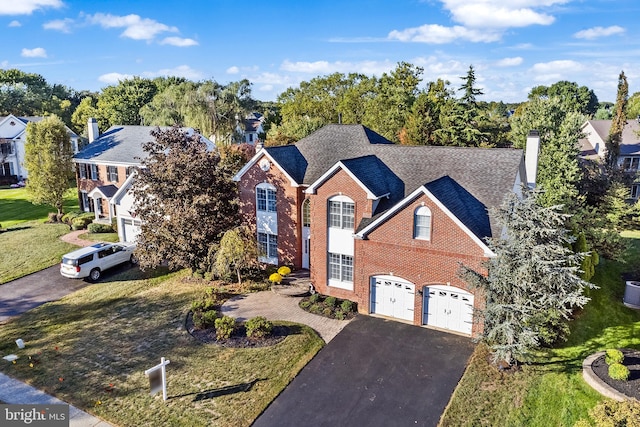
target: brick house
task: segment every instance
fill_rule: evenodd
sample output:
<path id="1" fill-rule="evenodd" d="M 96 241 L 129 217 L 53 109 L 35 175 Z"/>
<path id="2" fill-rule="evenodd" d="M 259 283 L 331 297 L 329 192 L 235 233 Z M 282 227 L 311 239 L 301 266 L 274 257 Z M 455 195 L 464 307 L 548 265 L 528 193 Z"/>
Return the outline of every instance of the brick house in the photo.
<path id="1" fill-rule="evenodd" d="M 75 164 L 79 203 L 81 210 L 88 212 L 95 212 L 95 221 L 110 224 L 116 220 L 120 241 L 127 242 L 134 241 L 140 230 L 141 219 L 136 217 L 133 197 L 129 190 L 135 178 L 135 172 L 147 154 L 142 147 L 144 143 L 153 139 L 151 132 L 158 127 L 150 126 L 120 125 L 112 126 L 100 135 L 96 119 L 89 119 L 88 126 L 89 144 L 72 158 Z M 208 139 L 201 137 L 212 150 L 214 145 Z M 188 134 L 195 131 L 190 128 L 183 128 Z"/>
<path id="2" fill-rule="evenodd" d="M 234 178 L 238 183 L 241 212 L 244 222 L 255 228 L 262 262 L 309 270 L 312 284 L 319 293 L 348 299 L 357 303 L 359 312 L 384 316 L 418 325 L 425 325 L 468 335 L 476 335 L 482 327 L 473 321 L 473 307 L 481 307 L 482 299 L 457 276 L 460 262 L 477 269 L 493 254 L 486 244 L 486 238 L 500 235 L 500 230 L 488 213 L 488 209 L 499 206 L 506 193 L 519 192 L 521 184 L 528 182 L 522 150 L 395 145 L 362 125 L 327 125 L 294 145 L 264 148 L 255 155 Z M 535 176 L 535 153 L 531 156 L 533 168 L 529 175 Z"/>

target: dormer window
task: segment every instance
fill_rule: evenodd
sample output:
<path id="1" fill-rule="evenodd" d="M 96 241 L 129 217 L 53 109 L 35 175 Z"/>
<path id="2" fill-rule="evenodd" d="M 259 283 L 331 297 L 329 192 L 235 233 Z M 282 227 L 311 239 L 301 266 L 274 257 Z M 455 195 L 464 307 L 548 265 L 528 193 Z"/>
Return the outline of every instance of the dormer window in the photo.
<path id="1" fill-rule="evenodd" d="M 430 208 L 423 206 L 417 208 L 414 212 L 414 239 L 430 240 L 431 236 L 431 213 Z"/>

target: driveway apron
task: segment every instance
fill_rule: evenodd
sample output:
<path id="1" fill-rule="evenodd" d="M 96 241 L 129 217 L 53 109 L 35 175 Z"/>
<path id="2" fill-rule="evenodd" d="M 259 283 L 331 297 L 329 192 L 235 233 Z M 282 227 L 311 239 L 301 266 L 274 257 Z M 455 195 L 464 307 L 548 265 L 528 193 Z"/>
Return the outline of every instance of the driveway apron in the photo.
<path id="1" fill-rule="evenodd" d="M 290 426 L 436 426 L 463 372 L 475 346 L 469 338 L 369 316 L 358 316 L 327 344 L 253 424 L 258 427 L 273 426 L 283 427 Z"/>

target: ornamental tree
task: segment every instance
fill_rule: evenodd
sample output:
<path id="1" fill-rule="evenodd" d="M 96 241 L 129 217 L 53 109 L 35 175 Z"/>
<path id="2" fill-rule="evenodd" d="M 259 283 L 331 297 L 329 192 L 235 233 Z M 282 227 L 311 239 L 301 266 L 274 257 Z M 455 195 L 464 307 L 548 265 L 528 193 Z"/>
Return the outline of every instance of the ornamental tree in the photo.
<path id="1" fill-rule="evenodd" d="M 25 155 L 24 164 L 28 172 L 27 192 L 31 201 L 35 204 L 47 204 L 56 208 L 58 215 L 62 214 L 65 191 L 69 188 L 69 181 L 72 170 L 72 160 L 73 152 L 69 134 L 64 123 L 56 116 L 49 116 L 38 122 L 31 122 L 27 125 L 26 132 Z"/>
<path id="2" fill-rule="evenodd" d="M 198 134 L 187 134 L 182 128 L 173 127 L 162 130 L 156 129 L 150 133 L 156 140 L 147 142 L 142 146 L 149 156 L 144 160 L 133 185 L 136 213 L 142 220 L 141 233 L 138 237 L 138 247 L 136 252 L 141 268 L 154 267 L 166 261 L 171 269 L 189 268 L 193 271 L 206 269 L 212 247 L 217 247 L 224 232 L 238 225 L 236 187 L 222 166 L 217 151 L 211 151 Z"/>
<path id="3" fill-rule="evenodd" d="M 579 267 L 586 253 L 573 253 L 571 246 L 573 239 L 564 227 L 568 216 L 561 213 L 558 206 L 543 207 L 538 203 L 539 193 L 524 191 L 522 200 L 514 194 L 507 196 L 500 208 L 493 212 L 499 222 L 504 227 L 503 238 L 489 238 L 489 247 L 497 255 L 486 262 L 488 276 L 463 265 L 460 275 L 471 285 L 481 289 L 486 298 L 486 305 L 479 313 L 484 323 L 483 338 L 492 349 L 494 362 L 504 361 L 508 366 L 525 359 L 529 353 L 543 345 L 550 344 L 568 333 L 566 322 L 570 317 L 574 308 L 583 306 L 590 300 L 584 294 L 584 290 L 595 286 L 580 278 Z"/>

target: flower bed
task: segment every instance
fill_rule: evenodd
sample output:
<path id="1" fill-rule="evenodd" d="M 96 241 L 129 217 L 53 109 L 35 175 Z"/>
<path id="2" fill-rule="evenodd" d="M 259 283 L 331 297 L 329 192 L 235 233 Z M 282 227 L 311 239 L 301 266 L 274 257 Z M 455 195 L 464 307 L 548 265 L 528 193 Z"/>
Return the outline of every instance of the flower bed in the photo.
<path id="1" fill-rule="evenodd" d="M 629 369 L 630 375 L 627 381 L 615 380 L 610 377 L 608 371 L 609 367 L 605 361 L 605 355 L 599 357 L 592 363 L 591 368 L 598 378 L 617 391 L 629 397 L 640 400 L 640 350 L 626 349 L 621 349 L 624 356 L 623 364 Z"/>
<path id="2" fill-rule="evenodd" d="M 299 306 L 304 310 L 310 313 L 319 315 L 333 319 L 344 320 L 350 319 L 354 317 L 356 313 L 356 305 L 352 301 L 340 299 L 330 296 L 326 296 L 319 294 L 315 294 L 304 298 L 300 301 Z"/>

